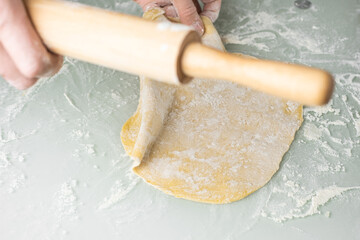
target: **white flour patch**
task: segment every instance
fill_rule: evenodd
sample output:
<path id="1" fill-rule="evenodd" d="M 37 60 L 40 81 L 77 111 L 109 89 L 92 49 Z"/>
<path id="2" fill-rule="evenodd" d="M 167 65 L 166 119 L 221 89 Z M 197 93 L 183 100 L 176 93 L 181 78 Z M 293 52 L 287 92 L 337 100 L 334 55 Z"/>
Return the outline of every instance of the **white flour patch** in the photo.
<path id="1" fill-rule="evenodd" d="M 27 178 L 28 178 L 26 173 L 23 169 L 25 165 L 26 154 L 17 152 L 8 152 L 0 150 L 0 194 L 10 193 L 14 193 L 20 190 L 26 186 Z"/>
<path id="2" fill-rule="evenodd" d="M 304 109 L 304 117 L 305 121 L 301 134 L 299 142 L 303 149 L 296 156 L 292 155 L 280 171 L 283 181 L 276 181 L 271 184 L 272 193 L 262 211 L 261 215 L 276 222 L 283 222 L 292 219 L 302 218 L 317 214 L 321 214 L 327 217 L 332 217 L 331 210 L 327 211 L 321 211 L 322 207 L 329 201 L 334 198 L 342 200 L 345 193 L 351 190 L 359 190 L 360 186 L 348 187 L 333 186 L 335 181 L 338 185 L 345 185 L 349 183 L 343 181 L 343 177 L 347 174 L 348 165 L 353 166 L 357 164 L 353 162 L 358 160 L 355 149 L 359 148 L 360 144 L 358 134 L 358 124 L 360 104 L 359 98 L 360 88 L 355 81 L 359 76 L 356 74 L 347 74 L 342 74 L 336 75 L 337 88 L 333 98 L 327 105 L 320 107 L 308 107 Z"/>
<path id="3" fill-rule="evenodd" d="M 101 202 L 98 207 L 98 210 L 108 209 L 116 204 L 120 201 L 124 199 L 135 187 L 138 183 L 140 179 L 131 172 L 126 173 L 127 181 L 121 180 L 117 180 L 113 185 L 110 190 L 110 192 L 109 196 L 104 197 L 104 198 Z"/>
<path id="4" fill-rule="evenodd" d="M 313 124 L 309 123 L 310 124 L 305 124 L 304 129 L 304 136 L 309 140 L 313 140 L 320 139 L 320 138 L 322 135 L 322 131 Z"/>
<path id="5" fill-rule="evenodd" d="M 270 212 L 262 211 L 261 216 L 268 218 L 276 222 L 283 222 L 290 219 L 302 218 L 310 216 L 316 214 L 321 214 L 320 208 L 332 199 L 336 197 L 340 197 L 343 193 L 352 190 L 359 190 L 360 186 L 350 187 L 339 187 L 334 185 L 321 189 L 316 190 L 311 194 L 300 197 L 299 196 L 295 196 L 288 191 L 288 196 L 292 198 L 296 204 L 296 207 L 292 209 L 288 213 L 284 214 L 279 214 L 274 211 Z M 284 202 L 277 205 L 279 208 L 287 206 Z M 329 218 L 330 212 L 325 212 L 324 215 Z M 298 185 L 292 185 L 292 189 L 300 187 Z M 285 191 L 277 189 L 278 192 L 285 192 Z"/>
<path id="6" fill-rule="evenodd" d="M 354 126 L 357 132 L 357 136 L 360 136 L 360 119 L 356 119 L 354 122 Z"/>
<path id="7" fill-rule="evenodd" d="M 68 95 L 69 94 L 64 93 L 64 96 L 67 101 L 68 101 L 69 105 L 77 111 L 81 113 L 82 111 L 75 105 L 73 101 Z"/>
<path id="8" fill-rule="evenodd" d="M 277 41 L 284 41 L 288 44 L 294 47 L 296 52 L 301 51 L 310 52 L 314 54 L 333 53 L 340 48 L 344 47 L 344 41 L 349 40 L 346 38 L 335 38 L 330 40 L 334 43 L 329 47 L 328 43 L 329 39 L 323 32 L 323 30 L 315 28 L 311 31 L 305 30 L 296 25 L 303 20 L 301 14 L 299 14 L 292 9 L 288 9 L 288 11 L 281 14 L 273 14 L 262 11 L 250 11 L 242 12 L 239 17 L 239 24 L 231 31 L 223 36 L 223 40 L 225 44 L 236 44 L 250 46 L 254 47 L 261 51 L 270 52 L 274 46 L 272 45 Z M 309 14 L 307 17 L 307 21 L 315 17 Z"/>
<path id="9" fill-rule="evenodd" d="M 54 198 L 54 203 L 52 208 L 59 224 L 60 224 L 65 221 L 74 221 L 79 219 L 79 208 L 82 204 L 82 202 L 78 200 L 78 197 L 75 190 L 78 185 L 78 184 L 77 180 L 72 179 L 61 184 L 60 189 L 55 193 Z"/>
<path id="10" fill-rule="evenodd" d="M 221 38 L 225 45 L 226 44 L 233 44 L 246 45 L 250 45 L 255 47 L 259 50 L 267 52 L 271 51 L 271 49 L 266 43 L 255 41 L 259 38 L 270 38 L 266 35 L 268 35 L 271 37 L 275 36 L 274 35 L 268 32 L 258 32 L 260 33 L 253 34 L 249 36 L 247 36 L 241 37 L 234 34 L 227 34 L 225 35 Z"/>

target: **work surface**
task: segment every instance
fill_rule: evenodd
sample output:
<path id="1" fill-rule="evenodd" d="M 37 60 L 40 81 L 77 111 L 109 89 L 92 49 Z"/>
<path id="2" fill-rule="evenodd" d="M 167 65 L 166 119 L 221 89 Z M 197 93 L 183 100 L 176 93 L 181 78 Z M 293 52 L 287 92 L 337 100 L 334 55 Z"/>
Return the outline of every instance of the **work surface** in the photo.
<path id="1" fill-rule="evenodd" d="M 50 79 L 44 80 L 26 92 L 17 91 L 0 80 L 0 239 L 261 239 L 360 239 L 360 42 L 356 35 L 357 16 L 356 9 L 360 10 L 360 1 L 313 1 L 313 6 L 308 11 L 294 8 L 292 0 L 260 0 L 246 1 L 226 0 L 216 25 L 228 50 L 264 58 L 300 63 L 325 68 L 335 74 L 336 80 L 335 94 L 328 106 L 304 109 L 304 123 L 283 160 L 280 169 L 266 186 L 244 199 L 231 204 L 221 205 L 202 204 L 168 196 L 143 182 L 131 172 L 132 161 L 126 156 L 120 142 L 121 127 L 136 109 L 139 93 L 139 83 L 137 77 L 67 58 L 60 73 Z M 86 3 L 131 14 L 141 15 L 141 9 L 132 1 L 106 0 L 88 2 L 82 0 Z"/>

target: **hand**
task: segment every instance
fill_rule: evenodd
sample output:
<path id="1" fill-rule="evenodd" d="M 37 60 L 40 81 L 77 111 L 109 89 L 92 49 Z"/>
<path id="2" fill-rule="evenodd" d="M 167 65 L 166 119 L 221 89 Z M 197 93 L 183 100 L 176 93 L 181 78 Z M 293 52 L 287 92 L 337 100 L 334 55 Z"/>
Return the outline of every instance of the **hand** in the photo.
<path id="1" fill-rule="evenodd" d="M 6 79 L 9 83 L 19 89 L 25 89 L 31 86 L 41 77 L 50 76 L 57 72 L 61 68 L 62 62 L 62 57 L 51 53 L 47 51 L 40 38 L 34 29 L 31 22 L 28 17 L 24 6 L 22 0 L 0 0 L 0 75 Z"/>
<path id="2" fill-rule="evenodd" d="M 202 15 L 209 17 L 213 22 L 217 19 L 221 6 L 221 0 L 201 0 L 204 5 L 202 12 L 198 0 L 135 0 L 143 9 L 145 11 L 151 8 L 158 7 L 162 8 L 165 12 L 168 17 L 179 17 L 182 23 L 188 25 L 193 26 L 197 32 L 201 35 L 204 33 L 204 26 L 198 12 Z"/>

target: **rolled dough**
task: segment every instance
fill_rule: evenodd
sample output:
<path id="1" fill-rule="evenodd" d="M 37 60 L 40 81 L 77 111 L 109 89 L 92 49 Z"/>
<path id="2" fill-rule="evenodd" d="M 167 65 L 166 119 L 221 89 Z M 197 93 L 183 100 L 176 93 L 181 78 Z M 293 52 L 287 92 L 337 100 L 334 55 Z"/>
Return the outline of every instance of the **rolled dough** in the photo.
<path id="1" fill-rule="evenodd" d="M 121 135 L 122 142 L 127 154 L 135 160 L 133 171 L 147 182 L 168 194 L 195 201 L 211 203 L 227 203 L 241 199 L 265 185 L 278 169 L 282 158 L 293 140 L 295 133 L 302 123 L 302 106 L 295 103 L 286 101 L 228 82 L 217 80 L 209 80 L 195 79 L 187 85 L 179 86 L 172 86 L 149 79 L 140 76 L 141 85 L 139 105 L 134 115 L 127 121 L 123 127 Z M 203 39 L 203 43 L 212 47 L 224 50 L 220 37 L 209 19 L 203 18 L 206 29 Z M 169 21 L 164 17 L 162 9 L 153 9 L 144 14 L 145 18 L 157 21 Z"/>

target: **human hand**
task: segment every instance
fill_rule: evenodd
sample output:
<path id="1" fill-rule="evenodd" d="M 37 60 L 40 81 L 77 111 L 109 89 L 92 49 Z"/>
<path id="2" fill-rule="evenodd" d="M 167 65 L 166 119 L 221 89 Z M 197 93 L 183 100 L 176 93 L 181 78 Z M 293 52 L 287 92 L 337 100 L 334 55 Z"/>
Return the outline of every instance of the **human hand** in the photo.
<path id="1" fill-rule="evenodd" d="M 203 10 L 201 10 L 198 0 L 135 0 L 143 9 L 145 11 L 155 7 L 159 7 L 163 9 L 168 17 L 172 17 L 174 18 L 179 17 L 181 22 L 186 25 L 193 26 L 197 32 L 201 35 L 204 33 L 204 26 L 202 21 L 198 13 L 199 13 L 210 18 L 210 20 L 214 22 L 217 18 L 220 11 L 221 5 L 221 0 L 201 0 L 204 5 Z"/>
<path id="2" fill-rule="evenodd" d="M 36 82 L 38 78 L 43 77 L 50 76 L 56 73 L 61 67 L 63 59 L 59 56 L 49 52 L 43 44 L 41 40 L 28 17 L 24 6 L 22 0 L 0 0 L 0 75 L 8 81 L 12 85 L 19 89 L 25 89 L 30 87 Z"/>

